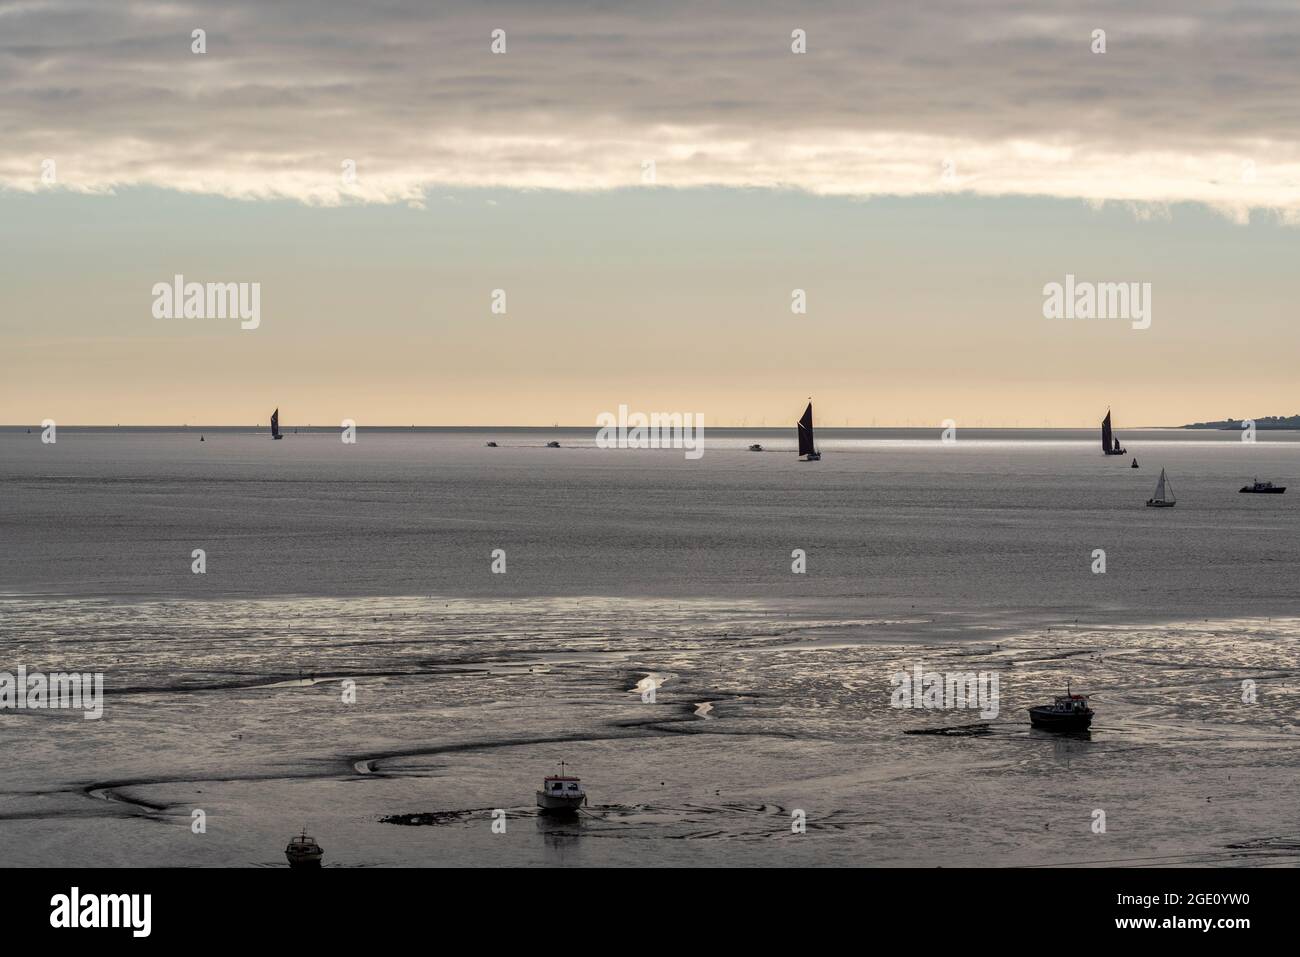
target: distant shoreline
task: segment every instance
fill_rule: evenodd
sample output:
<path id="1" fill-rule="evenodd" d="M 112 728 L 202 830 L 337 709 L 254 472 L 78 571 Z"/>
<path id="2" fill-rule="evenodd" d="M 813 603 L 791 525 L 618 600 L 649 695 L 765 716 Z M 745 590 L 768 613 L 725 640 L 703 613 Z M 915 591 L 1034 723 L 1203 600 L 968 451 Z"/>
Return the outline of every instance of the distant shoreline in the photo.
<path id="1" fill-rule="evenodd" d="M 1278 416 L 1269 416 L 1251 420 L 1239 420 L 1231 419 L 1203 422 L 1184 425 L 1179 428 L 1191 430 L 1239 430 L 1245 427 L 1245 423 L 1252 422 L 1256 431 L 1300 431 L 1300 415 L 1286 417 Z"/>

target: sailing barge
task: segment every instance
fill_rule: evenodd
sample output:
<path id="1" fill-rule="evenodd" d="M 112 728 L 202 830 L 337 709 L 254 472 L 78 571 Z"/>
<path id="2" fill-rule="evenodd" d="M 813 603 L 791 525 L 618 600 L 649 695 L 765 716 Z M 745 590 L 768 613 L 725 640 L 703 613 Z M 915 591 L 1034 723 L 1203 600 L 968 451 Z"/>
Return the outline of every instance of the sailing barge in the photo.
<path id="1" fill-rule="evenodd" d="M 1111 414 L 1109 408 L 1101 425 L 1101 444 L 1104 456 L 1127 454 L 1127 450 L 1122 447 L 1117 437 L 1112 435 Z"/>
<path id="2" fill-rule="evenodd" d="M 798 455 L 801 461 L 810 462 L 820 460 L 821 454 L 816 449 L 814 437 L 811 399 L 797 424 L 798 440 Z"/>

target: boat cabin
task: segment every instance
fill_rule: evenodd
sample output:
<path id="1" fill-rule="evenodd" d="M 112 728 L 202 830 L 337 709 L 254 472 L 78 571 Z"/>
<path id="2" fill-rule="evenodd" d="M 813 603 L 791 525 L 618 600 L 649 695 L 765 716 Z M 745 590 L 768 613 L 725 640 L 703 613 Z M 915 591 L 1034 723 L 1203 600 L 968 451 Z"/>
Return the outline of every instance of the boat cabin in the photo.
<path id="1" fill-rule="evenodd" d="M 584 793 L 580 782 L 580 778 L 568 776 L 546 776 L 544 780 L 543 790 L 547 794 L 553 796 L 579 796 Z"/>
<path id="2" fill-rule="evenodd" d="M 1057 696 L 1052 706 L 1052 710 L 1070 713 L 1087 711 L 1089 707 L 1088 702 L 1088 695 L 1069 694 L 1065 696 Z"/>

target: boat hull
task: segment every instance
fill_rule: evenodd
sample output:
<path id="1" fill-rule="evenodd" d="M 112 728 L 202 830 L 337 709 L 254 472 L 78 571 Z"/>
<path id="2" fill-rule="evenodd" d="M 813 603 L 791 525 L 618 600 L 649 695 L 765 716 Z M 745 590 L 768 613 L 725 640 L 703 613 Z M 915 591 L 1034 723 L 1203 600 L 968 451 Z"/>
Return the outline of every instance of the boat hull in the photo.
<path id="1" fill-rule="evenodd" d="M 1169 501 L 1148 500 L 1145 504 L 1149 507 L 1164 508 L 1170 508 L 1175 506 L 1177 502 Z"/>
<path id="2" fill-rule="evenodd" d="M 319 869 L 322 865 L 323 850 L 317 849 L 315 853 L 291 852 L 286 851 L 286 855 L 290 868 L 297 869 Z"/>
<path id="3" fill-rule="evenodd" d="M 813 453 L 809 453 L 802 457 L 801 461 L 807 462 L 820 461 L 821 457 L 820 453 L 815 452 Z"/>
<path id="4" fill-rule="evenodd" d="M 1286 491 L 1286 487 L 1276 487 L 1264 489 L 1258 489 L 1250 487 L 1244 487 L 1239 490 L 1240 493 L 1261 494 L 1281 494 Z"/>
<path id="5" fill-rule="evenodd" d="M 576 814 L 581 806 L 585 803 L 586 798 L 585 794 L 579 797 L 561 796 L 549 794 L 543 791 L 536 791 L 537 805 L 542 813 L 555 814 Z"/>
<path id="6" fill-rule="evenodd" d="M 1048 708 L 1029 708 L 1032 726 L 1041 730 L 1066 732 L 1087 730 L 1090 726 L 1094 713 L 1090 710 L 1080 713 L 1060 713 Z"/>

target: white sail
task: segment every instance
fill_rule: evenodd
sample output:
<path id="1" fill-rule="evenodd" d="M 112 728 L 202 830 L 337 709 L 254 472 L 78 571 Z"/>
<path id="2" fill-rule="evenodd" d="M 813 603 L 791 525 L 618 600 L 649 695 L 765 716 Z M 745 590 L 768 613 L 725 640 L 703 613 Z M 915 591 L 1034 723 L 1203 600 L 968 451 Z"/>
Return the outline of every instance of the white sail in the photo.
<path id="1" fill-rule="evenodd" d="M 1166 489 L 1166 471 L 1162 468 L 1154 496 L 1154 501 L 1164 501 Z"/>

